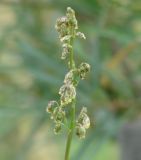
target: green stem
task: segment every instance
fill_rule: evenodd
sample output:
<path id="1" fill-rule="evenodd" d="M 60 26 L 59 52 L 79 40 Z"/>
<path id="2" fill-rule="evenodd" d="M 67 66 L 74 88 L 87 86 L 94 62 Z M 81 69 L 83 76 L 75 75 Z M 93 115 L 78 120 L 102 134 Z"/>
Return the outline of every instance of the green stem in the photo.
<path id="1" fill-rule="evenodd" d="M 70 125 L 68 133 L 67 141 L 66 146 L 65 156 L 65 160 L 69 160 L 70 151 L 71 145 L 73 134 L 74 129 L 75 125 L 75 106 L 76 100 L 75 98 L 72 102 L 71 111 L 71 116 L 70 114 L 71 118 Z M 70 60 L 69 58 L 70 65 L 70 69 L 74 69 L 75 67 L 74 58 L 73 49 L 72 47 L 70 54 Z M 70 45 L 73 46 L 73 41 L 75 36 L 74 35 L 74 29 L 72 26 L 71 31 L 71 33 L 72 37 L 70 41 Z"/>
<path id="2" fill-rule="evenodd" d="M 74 57 L 73 48 L 71 50 L 70 57 L 69 62 L 70 60 L 70 69 L 74 69 L 75 68 Z M 71 34 L 72 36 L 70 41 L 70 45 L 73 47 L 73 42 L 75 37 L 74 28 L 73 27 L 69 28 L 71 29 Z"/>
<path id="3" fill-rule="evenodd" d="M 70 55 L 70 68 L 73 69 L 74 67 L 74 66 L 73 53 L 73 49 Z"/>
<path id="4" fill-rule="evenodd" d="M 71 117 L 70 128 L 69 128 L 67 141 L 66 148 L 65 156 L 65 160 L 69 160 L 70 151 L 72 139 L 74 129 L 75 125 L 75 98 L 72 103 L 71 110 Z"/>

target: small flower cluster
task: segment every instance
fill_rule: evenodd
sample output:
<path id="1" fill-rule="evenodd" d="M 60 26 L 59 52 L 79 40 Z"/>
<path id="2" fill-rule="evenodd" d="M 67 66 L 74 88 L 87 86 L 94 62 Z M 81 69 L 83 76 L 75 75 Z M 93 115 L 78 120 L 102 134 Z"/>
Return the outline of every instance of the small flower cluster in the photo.
<path id="1" fill-rule="evenodd" d="M 54 101 L 50 101 L 48 104 L 47 108 L 47 112 L 51 114 L 51 119 L 53 119 L 55 123 L 55 126 L 54 131 L 56 134 L 60 132 L 62 128 L 62 127 L 67 119 L 65 111 L 65 107 L 72 103 L 73 101 L 76 97 L 76 87 L 78 84 L 80 79 L 85 79 L 87 74 L 90 70 L 90 65 L 87 63 L 82 63 L 77 67 L 74 65 L 70 70 L 65 76 L 63 84 L 60 88 L 59 90 L 60 100 L 59 102 Z M 81 32 L 77 32 L 78 28 L 77 20 L 76 19 L 74 10 L 69 7 L 68 6 L 66 16 L 58 19 L 55 27 L 57 30 L 59 34 L 60 41 L 62 42 L 63 51 L 61 59 L 66 59 L 67 55 L 72 53 L 72 45 L 71 41 L 77 36 L 81 38 L 86 39 L 85 35 Z M 89 128 L 90 124 L 90 120 L 87 114 L 87 108 L 83 107 L 77 120 L 75 123 L 76 135 L 80 138 L 85 138 L 86 130 L 87 129 Z"/>
<path id="2" fill-rule="evenodd" d="M 73 84 L 74 77 L 73 70 L 72 70 L 68 72 L 65 77 L 63 87 L 62 85 L 59 91 L 61 104 L 63 106 L 64 106 L 72 102 L 73 98 L 74 100 L 76 96 L 76 90 L 74 85 Z"/>
<path id="3" fill-rule="evenodd" d="M 76 90 L 75 88 L 79 81 L 79 79 L 83 79 L 86 78 L 87 73 L 90 71 L 90 65 L 86 63 L 81 63 L 79 67 L 71 70 L 67 73 L 65 77 L 63 87 L 62 85 L 59 91 L 60 96 L 61 106 L 64 106 L 72 102 L 73 98 L 74 100 L 76 96 Z"/>
<path id="4" fill-rule="evenodd" d="M 76 135 L 80 138 L 85 138 L 86 130 L 87 129 L 90 127 L 90 120 L 87 114 L 87 108 L 85 107 L 83 107 L 81 111 L 79 117 L 78 115 L 78 120 L 76 122 Z"/>
<path id="5" fill-rule="evenodd" d="M 65 112 L 62 107 L 60 107 L 58 103 L 55 101 L 50 101 L 48 104 L 46 111 L 51 114 L 51 119 L 53 119 L 55 123 L 54 133 L 56 134 L 60 132 L 62 127 L 63 122 L 64 124 L 65 116 Z"/>
<path id="6" fill-rule="evenodd" d="M 87 74 L 90 70 L 90 65 L 87 63 L 81 63 L 78 69 L 80 76 L 81 79 L 85 79 Z"/>
<path id="7" fill-rule="evenodd" d="M 72 38 L 74 38 L 76 36 L 81 38 L 86 39 L 85 35 L 83 34 L 85 33 L 77 32 L 78 28 L 78 25 L 77 20 L 75 16 L 75 11 L 69 7 L 68 6 L 66 16 L 62 17 L 58 19 L 57 20 L 56 25 L 55 27 L 59 34 L 59 37 L 62 44 L 62 50 L 63 48 L 61 59 L 66 59 L 70 53 L 72 49 L 72 45 L 71 44 Z"/>

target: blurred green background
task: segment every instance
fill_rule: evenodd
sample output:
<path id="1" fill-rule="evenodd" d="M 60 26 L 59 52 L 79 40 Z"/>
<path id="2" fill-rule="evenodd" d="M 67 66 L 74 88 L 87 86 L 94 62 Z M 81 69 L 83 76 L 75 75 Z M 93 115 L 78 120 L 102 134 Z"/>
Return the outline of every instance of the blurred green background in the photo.
<path id="1" fill-rule="evenodd" d="M 61 53 L 61 47 L 56 30 L 54 28 L 55 23 L 57 18 L 64 15 L 68 6 L 72 7 L 76 12 L 80 31 L 84 32 L 87 38 L 86 41 L 80 40 L 75 42 L 75 58 L 78 65 L 82 60 L 91 64 L 91 72 L 86 80 L 81 82 L 78 89 L 77 113 L 83 105 L 88 107 L 88 114 L 90 115 L 92 124 L 89 130 L 85 140 L 79 140 L 75 137 L 72 145 L 71 160 L 120 160 L 120 147 L 118 141 L 118 135 L 123 124 L 128 121 L 133 121 L 141 117 L 141 112 L 140 108 L 141 104 L 141 16 L 141 0 L 135 0 L 63 0 L 1 0 L 0 3 L 0 160 L 62 160 L 64 156 L 65 145 L 66 141 L 66 132 L 56 137 L 53 132 L 53 125 L 49 118 L 49 116 L 45 111 L 47 104 L 49 100 L 58 98 L 58 91 L 62 83 L 67 70 L 66 63 L 60 59 Z"/>

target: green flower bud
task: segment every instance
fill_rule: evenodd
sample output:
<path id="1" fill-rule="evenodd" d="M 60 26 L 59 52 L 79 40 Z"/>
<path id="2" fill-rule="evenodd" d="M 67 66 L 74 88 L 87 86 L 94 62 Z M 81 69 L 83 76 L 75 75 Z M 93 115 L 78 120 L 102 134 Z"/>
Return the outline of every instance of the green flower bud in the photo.
<path id="1" fill-rule="evenodd" d="M 70 17 L 75 16 L 75 12 L 71 7 L 67 7 L 67 13 Z"/>
<path id="2" fill-rule="evenodd" d="M 49 113 L 53 113 L 54 109 L 59 106 L 57 102 L 55 101 L 50 101 L 47 106 L 46 111 Z"/>
<path id="3" fill-rule="evenodd" d="M 72 8 L 68 7 L 67 10 L 66 16 L 68 20 L 70 26 L 74 27 L 74 29 L 78 29 L 78 24 L 75 16 L 75 12 Z"/>
<path id="4" fill-rule="evenodd" d="M 78 70 L 79 70 L 80 77 L 81 79 L 85 79 L 86 75 L 90 70 L 90 65 L 87 63 L 81 63 Z"/>
<path id="5" fill-rule="evenodd" d="M 76 128 L 76 135 L 81 139 L 85 138 L 86 133 L 86 129 L 81 125 L 77 125 Z"/>
<path id="6" fill-rule="evenodd" d="M 61 96 L 60 100 L 61 98 L 61 105 L 66 105 L 71 102 L 72 102 L 72 101 L 76 96 L 76 92 L 75 87 L 71 84 L 65 84 L 60 88 L 59 93 Z"/>
<path id="7" fill-rule="evenodd" d="M 55 126 L 54 131 L 55 134 L 59 134 L 61 130 L 61 123 L 57 123 Z"/>
<path id="8" fill-rule="evenodd" d="M 56 121 L 54 122 L 64 122 L 65 116 L 65 111 L 63 111 L 61 107 L 58 107 L 54 109 L 53 114 L 54 115 L 52 115 L 54 120 Z"/>

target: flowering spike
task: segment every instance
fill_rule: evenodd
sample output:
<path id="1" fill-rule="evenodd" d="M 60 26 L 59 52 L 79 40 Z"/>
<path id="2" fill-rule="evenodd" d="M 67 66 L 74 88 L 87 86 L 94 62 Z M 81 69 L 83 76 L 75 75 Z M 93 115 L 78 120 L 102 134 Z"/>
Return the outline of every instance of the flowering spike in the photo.
<path id="1" fill-rule="evenodd" d="M 71 118 L 68 133 L 68 142 L 66 148 L 66 150 L 65 159 L 69 159 L 68 155 L 73 133 L 73 130 L 76 129 L 76 135 L 80 138 L 85 138 L 86 132 L 86 131 L 90 126 L 90 120 L 87 114 L 87 108 L 83 107 L 79 115 L 77 121 L 75 118 L 75 113 L 76 93 L 76 87 L 78 84 L 80 80 L 85 78 L 87 73 L 90 71 L 90 65 L 87 63 L 82 63 L 77 68 L 77 64 L 75 64 L 74 58 L 73 45 L 74 39 L 77 37 L 84 39 L 86 39 L 84 33 L 78 31 L 78 23 L 75 15 L 75 11 L 70 7 L 68 7 L 67 10 L 66 15 L 62 17 L 57 19 L 55 27 L 59 35 L 59 39 L 61 43 L 62 47 L 62 52 L 61 59 L 69 61 L 68 62 L 68 66 L 69 70 L 64 79 L 63 85 L 60 87 L 59 92 L 60 97 L 59 104 L 55 101 L 50 101 L 48 104 L 47 109 L 46 109 L 49 114 L 50 112 L 51 118 L 55 124 L 54 133 L 56 134 L 60 133 L 61 130 L 63 125 L 67 124 L 67 118 L 68 118 L 65 111 L 65 106 L 71 104 L 70 109 L 70 110 L 68 108 L 68 114 L 70 113 L 69 111 L 71 110 L 71 113 L 69 117 Z"/>

